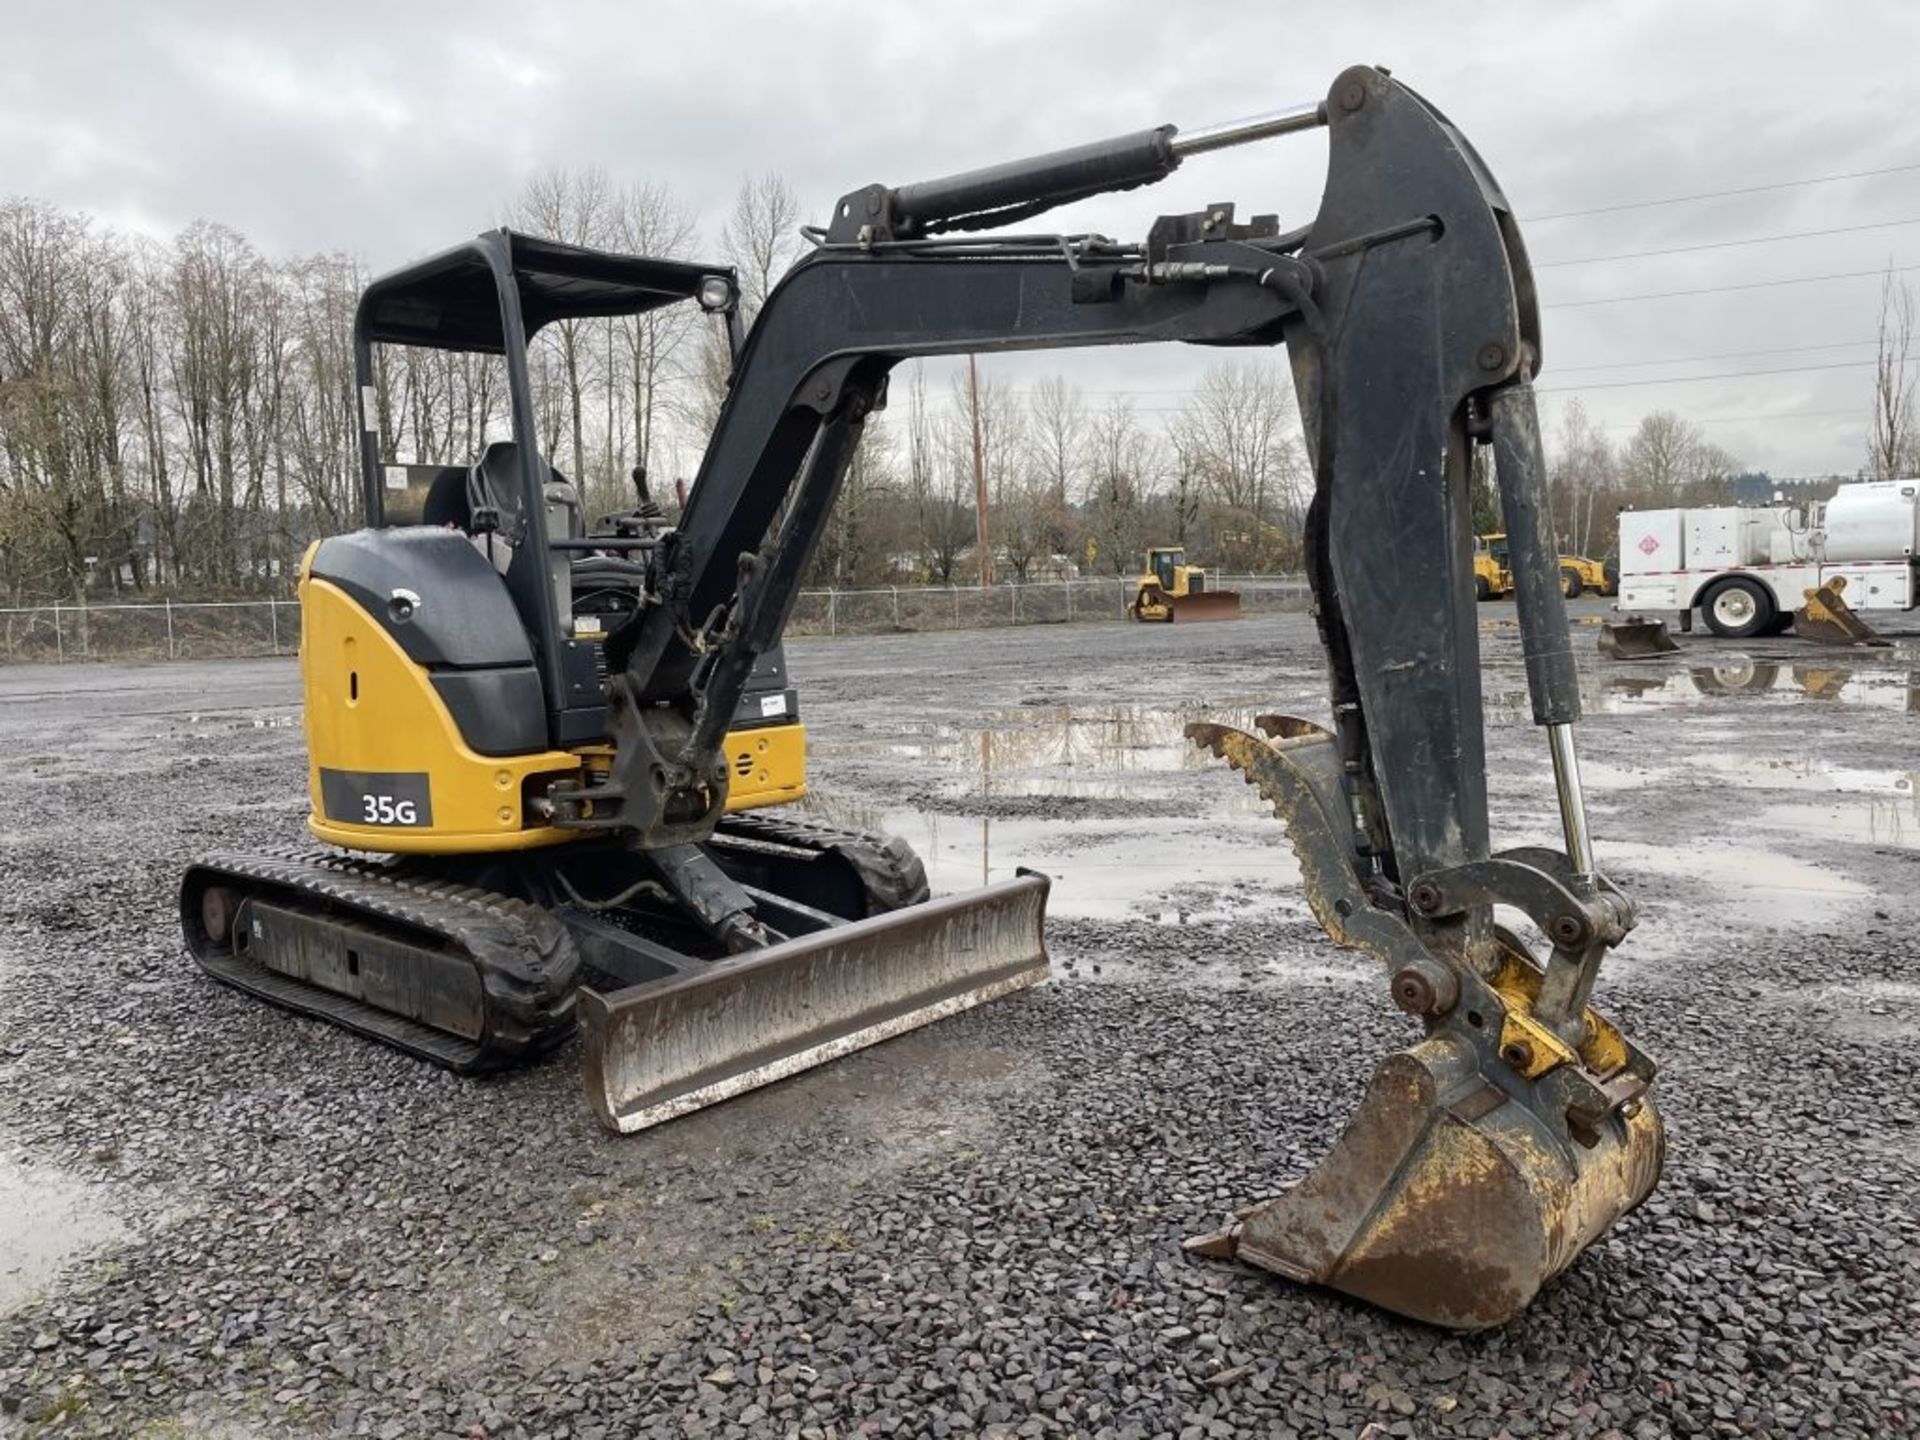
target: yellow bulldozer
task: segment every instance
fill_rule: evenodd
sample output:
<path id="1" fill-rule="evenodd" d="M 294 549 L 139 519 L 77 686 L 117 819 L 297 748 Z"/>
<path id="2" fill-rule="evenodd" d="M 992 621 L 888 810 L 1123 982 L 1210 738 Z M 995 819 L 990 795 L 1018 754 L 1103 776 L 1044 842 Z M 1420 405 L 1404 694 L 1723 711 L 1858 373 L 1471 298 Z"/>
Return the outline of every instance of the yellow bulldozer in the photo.
<path id="1" fill-rule="evenodd" d="M 1154 547 L 1147 551 L 1143 571 L 1137 578 L 1135 599 L 1128 605 L 1128 613 L 1135 621 L 1163 623 L 1227 620 L 1239 618 L 1243 609 L 1238 592 L 1209 589 L 1206 570 L 1186 563 L 1184 547 Z"/>

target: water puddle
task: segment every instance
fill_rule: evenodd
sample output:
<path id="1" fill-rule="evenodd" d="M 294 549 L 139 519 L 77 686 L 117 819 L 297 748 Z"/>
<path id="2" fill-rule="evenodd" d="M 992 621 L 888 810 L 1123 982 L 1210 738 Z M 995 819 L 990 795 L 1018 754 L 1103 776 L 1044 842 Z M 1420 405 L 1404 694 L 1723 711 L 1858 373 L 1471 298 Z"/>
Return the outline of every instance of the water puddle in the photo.
<path id="1" fill-rule="evenodd" d="M 128 1238 L 128 1227 L 104 1208 L 102 1188 L 50 1168 L 24 1165 L 0 1155 L 0 1314 L 8 1313 L 32 1297 L 72 1261 L 102 1247 Z"/>
<path id="2" fill-rule="evenodd" d="M 1589 790 L 1597 794 L 1653 788 L 1669 788 L 1677 805 L 1696 797 L 1718 814 L 1722 802 L 1707 799 L 1724 788 L 1759 794 L 1787 795 L 1811 798 L 1744 809 L 1742 823 L 1799 835 L 1815 835 L 1875 845 L 1920 847 L 1920 770 L 1871 768 L 1835 764 L 1816 756 L 1763 758 L 1725 750 L 1690 750 L 1683 759 L 1670 764 L 1618 763 L 1589 756 L 1582 758 L 1582 777 Z M 1828 797 L 1824 805 L 1810 797 Z"/>
<path id="3" fill-rule="evenodd" d="M 1604 845 L 1601 860 L 1610 873 L 1623 876 L 1636 870 L 1679 878 L 1710 893 L 1713 908 L 1736 913 L 1745 924 L 1802 928 L 1810 922 L 1825 919 L 1872 895 L 1871 887 L 1783 853 L 1754 846 L 1708 843 L 1695 846 L 1663 846 L 1609 838 Z M 1628 877 L 1622 884 L 1631 893 L 1634 887 Z"/>
<path id="4" fill-rule="evenodd" d="M 1112 705 L 1027 707 L 994 715 L 978 728 L 931 724 L 882 740 L 821 737 L 816 753 L 822 760 L 876 758 L 909 764 L 927 801 L 924 808 L 889 803 L 850 805 L 846 797 L 811 796 L 808 806 L 839 823 L 883 830 L 907 841 L 925 861 L 934 893 L 957 891 L 1012 877 L 1021 867 L 1044 871 L 1055 879 L 1049 912 L 1070 917 L 1199 923 L 1302 910 L 1298 866 L 1270 809 L 1223 764 L 1185 740 L 1184 726 L 1202 717 L 1253 730 L 1254 705 L 1175 708 Z"/>
<path id="5" fill-rule="evenodd" d="M 1156 779 L 1177 781 L 1196 772 L 1222 770 L 1221 763 L 1186 740 L 1185 725 L 1202 718 L 1253 731 L 1253 718 L 1274 706 L 1228 705 L 1176 709 L 1119 705 L 1092 707 L 1049 706 L 1024 708 L 992 715 L 980 726 L 929 724 L 906 727 L 901 737 L 882 740 L 808 736 L 820 758 L 879 758 L 907 762 L 923 771 L 938 795 L 954 800 L 1044 796 L 1080 800 L 1138 800 Z M 1265 809 L 1250 793 L 1237 808 L 1247 814 Z"/>
<path id="6" fill-rule="evenodd" d="M 1677 668 L 1664 665 L 1586 677 L 1582 694 L 1588 711 L 1604 714 L 1630 714 L 1698 704 L 1704 699 L 1724 696 L 1763 697 L 1769 700 L 1837 703 L 1920 715 L 1920 672 L 1863 668 L 1826 662 L 1780 662 L 1731 653 L 1712 662 Z M 1489 697 L 1489 710 L 1498 709 L 1504 716 L 1524 718 L 1529 713 L 1526 692 L 1518 688 Z"/>

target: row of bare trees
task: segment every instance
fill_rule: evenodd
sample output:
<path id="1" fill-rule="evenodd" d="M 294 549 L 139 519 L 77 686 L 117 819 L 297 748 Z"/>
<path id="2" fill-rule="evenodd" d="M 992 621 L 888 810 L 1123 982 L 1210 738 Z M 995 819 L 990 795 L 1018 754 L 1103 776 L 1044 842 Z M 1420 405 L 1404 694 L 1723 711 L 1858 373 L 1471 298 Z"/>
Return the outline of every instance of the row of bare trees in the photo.
<path id="1" fill-rule="evenodd" d="M 0 204 L 0 591 L 13 602 L 152 589 L 203 594 L 284 592 L 308 540 L 355 524 L 358 414 L 349 329 L 366 269 L 342 254 L 266 258 L 233 230 L 201 222 L 167 243 L 114 234 L 52 205 L 17 198 Z M 890 407 L 871 420 L 815 565 L 814 582 L 845 587 L 908 581 L 1036 580 L 1066 573 L 1130 574 L 1147 544 L 1185 543 L 1198 559 L 1230 572 L 1295 569 L 1310 483 L 1290 381 L 1277 357 L 1215 364 L 1169 413 L 1145 414 L 1124 396 L 1097 402 L 1059 376 L 1017 386 L 985 364 L 976 383 L 915 364 L 897 375 Z M 654 476 L 654 497 L 671 504 L 674 480 L 691 478 L 728 383 L 725 336 L 692 305 L 635 316 L 558 322 L 541 332 L 531 358 L 542 447 L 581 485 L 590 514 L 628 507 L 636 467 Z M 507 209 L 510 224 L 566 241 L 668 257 L 718 252 L 740 272 L 748 322 L 799 250 L 800 203 L 778 176 L 751 178 L 709 242 L 698 217 L 658 185 L 625 185 L 591 169 L 538 176 Z M 1561 414 L 1551 448 L 1555 514 L 1569 549 L 1606 554 L 1619 507 L 1726 501 L 1740 465 L 1681 415 L 1656 410 L 1618 445 L 1574 401 Z M 506 433 L 505 386 L 498 358 L 396 348 L 382 354 L 373 401 L 389 458 L 457 464 Z M 1909 371 L 1914 306 L 1888 279 L 1871 473 L 1910 473 L 1919 458 Z M 980 494 L 990 543 L 984 567 L 976 543 Z M 1476 517 L 1484 529 L 1499 525 L 1487 486 Z"/>
<path id="2" fill-rule="evenodd" d="M 269 263 L 231 229 L 198 223 L 164 246 L 103 233 L 81 217 L 29 200 L 0 202 L 0 584 L 13 598 L 71 595 L 87 587 L 178 585 L 229 591 L 290 571 L 304 535 L 349 524 L 352 508 L 348 466 L 355 431 L 349 325 L 364 274 L 344 256 L 314 256 Z"/>
<path id="3" fill-rule="evenodd" d="M 0 589 L 12 602 L 130 592 L 236 594 L 284 591 L 307 541 L 355 523 L 358 414 L 350 325 L 367 270 L 345 255 L 266 258 L 232 229 L 198 223 L 168 243 L 114 234 L 49 204 L 17 198 L 0 204 Z M 1147 543 L 1184 542 L 1233 569 L 1291 565 L 1307 486 L 1288 381 L 1270 362 L 1214 368 L 1167 424 L 1144 418 L 1124 399 L 1100 406 L 1060 378 L 1021 392 L 989 372 L 975 391 L 904 372 L 894 407 L 871 422 L 815 569 L 822 584 L 969 580 L 976 573 L 976 420 L 993 573 L 1016 581 L 1082 569 L 1125 573 Z M 531 358 L 538 430 L 551 457 L 582 486 L 590 513 L 627 507 L 636 466 L 656 477 L 655 498 L 672 503 L 672 479 L 690 477 L 726 388 L 725 337 L 691 305 L 636 316 L 557 322 L 540 333 Z M 388 458 L 438 463 L 468 460 L 506 430 L 506 386 L 498 358 L 391 347 L 381 352 L 373 401 Z M 701 250 L 697 220 L 658 186 L 616 186 L 598 171 L 542 175 L 514 200 L 509 222 L 561 240 L 659 256 Z M 798 202 L 777 176 L 745 183 L 715 243 L 740 274 L 748 322 L 797 253 Z"/>

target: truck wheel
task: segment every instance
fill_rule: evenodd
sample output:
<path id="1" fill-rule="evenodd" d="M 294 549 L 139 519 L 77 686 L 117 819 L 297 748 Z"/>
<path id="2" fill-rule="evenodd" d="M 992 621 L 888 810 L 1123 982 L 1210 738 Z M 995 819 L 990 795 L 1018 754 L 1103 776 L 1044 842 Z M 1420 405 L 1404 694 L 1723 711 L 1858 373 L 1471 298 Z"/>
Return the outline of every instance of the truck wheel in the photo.
<path id="1" fill-rule="evenodd" d="M 1485 602 L 1491 598 L 1491 585 L 1485 576 L 1475 575 L 1475 585 L 1476 601 Z"/>
<path id="2" fill-rule="evenodd" d="M 1583 593 L 1585 586 L 1580 572 L 1570 567 L 1561 567 L 1561 582 L 1563 596 L 1568 599 L 1577 598 Z"/>
<path id="3" fill-rule="evenodd" d="M 1746 577 L 1732 577 L 1714 583 L 1700 600 L 1700 608 L 1709 629 L 1721 638 L 1748 638 L 1765 632 L 1777 618 L 1777 608 L 1770 592 L 1764 584 Z"/>

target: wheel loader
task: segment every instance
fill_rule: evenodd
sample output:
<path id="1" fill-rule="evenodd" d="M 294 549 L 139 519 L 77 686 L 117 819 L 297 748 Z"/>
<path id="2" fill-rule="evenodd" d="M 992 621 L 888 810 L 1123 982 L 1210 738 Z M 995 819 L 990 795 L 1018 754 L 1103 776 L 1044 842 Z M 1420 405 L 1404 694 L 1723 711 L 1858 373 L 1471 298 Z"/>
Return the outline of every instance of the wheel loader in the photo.
<path id="1" fill-rule="evenodd" d="M 1574 750 L 1580 698 L 1563 607 L 1533 386 L 1542 353 L 1536 293 L 1516 218 L 1479 155 L 1440 112 L 1385 71 L 1361 66 L 1340 73 L 1324 99 L 1230 125 L 1181 132 L 1170 125 L 930 181 L 850 190 L 743 334 L 736 278 L 724 265 L 604 254 L 497 230 L 372 283 L 356 321 L 366 528 L 319 542 L 302 561 L 303 654 L 315 837 L 340 850 L 208 857 L 185 876 L 181 910 L 189 949 L 217 978 L 456 1068 L 479 1069 L 540 1053 L 579 1026 L 588 1092 L 602 1121 L 621 1131 L 661 1122 L 1045 978 L 1043 876 L 928 900 L 908 893 L 909 858 L 889 841 L 730 816 L 726 738 L 757 660 L 777 644 L 865 422 L 886 401 L 888 372 L 912 357 L 1140 343 L 1287 348 L 1315 482 L 1303 540 L 1331 692 L 1325 717 L 1262 716 L 1255 733 L 1203 722 L 1189 736 L 1239 770 L 1286 823 L 1314 913 L 1331 938 L 1379 959 L 1384 996 L 1409 1016 L 1409 1041 L 1380 1064 L 1353 1120 L 1320 1166 L 1193 1247 L 1338 1289 L 1402 1315 L 1463 1330 L 1506 1321 L 1653 1188 L 1664 1152 L 1650 1057 L 1590 1003 L 1601 960 L 1634 926 L 1634 907 L 1598 868 Z M 575 495 L 540 452 L 526 346 L 540 327 L 568 317 L 630 314 L 669 304 L 697 304 L 729 331 L 733 375 L 683 514 L 647 544 L 581 532 Z M 1492 847 L 1468 479 L 1479 446 L 1491 447 L 1504 513 L 1534 720 L 1545 730 L 1564 846 Z M 374 343 L 464 348 L 503 357 L 513 435 L 433 480 L 436 525 L 387 506 L 387 447 L 370 400 Z M 1141 240 L 1048 232 L 1025 223 L 1054 205 L 1151 184 L 1205 151 L 1303 131 L 1324 131 L 1329 167 L 1319 211 L 1302 225 L 1222 202 L 1157 218 Z M 1529 917 L 1535 939 L 1500 924 L 1498 906 Z M 1291 1105 L 1288 1076 L 1274 1076 L 1270 1104 Z"/>
<path id="2" fill-rule="evenodd" d="M 1210 589 L 1206 570 L 1186 563 L 1184 547 L 1157 547 L 1147 550 L 1145 568 L 1136 583 L 1136 598 L 1128 605 L 1128 613 L 1135 621 L 1167 623 L 1238 619 L 1242 612 L 1238 592 Z"/>
<path id="3" fill-rule="evenodd" d="M 1612 572 L 1601 562 L 1575 555 L 1563 554 L 1558 556 L 1560 584 L 1564 598 L 1576 598 L 1589 591 L 1603 595 L 1616 595 L 1618 587 L 1617 571 Z M 1480 536 L 1488 562 L 1481 572 L 1495 576 L 1491 595 L 1482 592 L 1481 598 L 1492 598 L 1509 592 L 1512 587 L 1506 569 L 1508 562 L 1508 546 L 1506 533 L 1494 533 Z"/>

